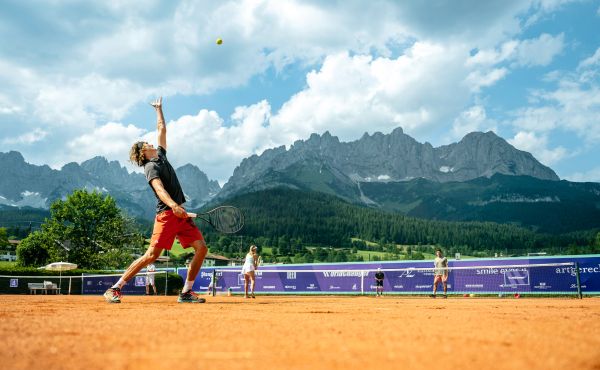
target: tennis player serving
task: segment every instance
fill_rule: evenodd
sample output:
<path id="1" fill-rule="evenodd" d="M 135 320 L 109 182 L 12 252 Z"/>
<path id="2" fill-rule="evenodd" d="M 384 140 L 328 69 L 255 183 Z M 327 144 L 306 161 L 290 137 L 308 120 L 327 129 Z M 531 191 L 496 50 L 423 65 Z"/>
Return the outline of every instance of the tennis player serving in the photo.
<path id="1" fill-rule="evenodd" d="M 178 298 L 179 303 L 204 303 L 205 300 L 192 291 L 192 286 L 207 253 L 207 248 L 203 236 L 193 221 L 187 214 L 182 205 L 185 201 L 184 194 L 174 170 L 167 158 L 167 132 L 162 109 L 162 97 L 151 103 L 155 110 L 157 116 L 158 148 L 146 142 L 136 142 L 130 149 L 130 160 L 134 163 L 143 168 L 148 182 L 157 197 L 157 212 L 154 223 L 154 227 L 150 244 L 144 255 L 133 262 L 121 277 L 117 283 L 107 290 L 104 294 L 105 299 L 111 303 L 120 303 L 122 297 L 121 288 L 142 269 L 157 259 L 164 249 L 170 250 L 176 236 L 184 248 L 193 248 L 195 253 L 187 272 L 187 278 L 181 293 Z"/>

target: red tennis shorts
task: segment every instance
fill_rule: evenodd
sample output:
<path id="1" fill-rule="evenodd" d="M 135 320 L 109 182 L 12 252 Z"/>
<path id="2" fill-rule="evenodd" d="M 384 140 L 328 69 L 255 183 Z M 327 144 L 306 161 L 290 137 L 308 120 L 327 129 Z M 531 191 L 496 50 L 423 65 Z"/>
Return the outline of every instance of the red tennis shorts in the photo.
<path id="1" fill-rule="evenodd" d="M 205 241 L 200 231 L 194 222 L 192 218 L 180 218 L 175 215 L 172 210 L 166 210 L 156 215 L 153 231 L 150 245 L 157 248 L 171 250 L 176 236 L 183 248 L 188 248 L 192 243 L 198 240 Z"/>
<path id="2" fill-rule="evenodd" d="M 447 281 L 448 277 L 448 275 L 435 275 L 434 278 L 434 284 L 438 283 L 439 282 L 445 283 Z"/>

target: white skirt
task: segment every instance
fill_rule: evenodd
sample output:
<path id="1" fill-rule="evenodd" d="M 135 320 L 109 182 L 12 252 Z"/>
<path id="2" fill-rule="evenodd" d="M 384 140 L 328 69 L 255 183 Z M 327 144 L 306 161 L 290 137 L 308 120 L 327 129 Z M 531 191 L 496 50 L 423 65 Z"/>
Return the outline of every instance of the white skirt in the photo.
<path id="1" fill-rule="evenodd" d="M 244 264 L 242 270 L 242 274 L 246 274 L 252 271 L 255 271 L 254 265 L 250 264 Z"/>

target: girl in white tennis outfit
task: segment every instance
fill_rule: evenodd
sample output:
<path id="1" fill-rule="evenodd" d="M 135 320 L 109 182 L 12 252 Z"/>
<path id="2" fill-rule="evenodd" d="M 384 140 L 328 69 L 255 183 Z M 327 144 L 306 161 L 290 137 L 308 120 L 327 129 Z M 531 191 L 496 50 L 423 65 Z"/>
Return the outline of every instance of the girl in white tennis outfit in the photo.
<path id="1" fill-rule="evenodd" d="M 251 244 L 250 249 L 245 258 L 244 264 L 242 268 L 242 273 L 244 276 L 244 286 L 245 298 L 255 298 L 254 292 L 255 284 L 255 271 L 258 267 L 258 260 L 257 247 Z M 251 282 L 251 296 L 248 295 L 248 283 Z"/>

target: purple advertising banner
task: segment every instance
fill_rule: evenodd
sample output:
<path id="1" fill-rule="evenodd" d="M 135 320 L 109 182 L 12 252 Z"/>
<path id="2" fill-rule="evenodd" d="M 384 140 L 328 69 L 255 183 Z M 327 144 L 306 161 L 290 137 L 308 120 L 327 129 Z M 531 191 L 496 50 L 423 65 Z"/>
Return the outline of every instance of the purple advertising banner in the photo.
<path id="1" fill-rule="evenodd" d="M 577 278 L 574 264 L 578 262 L 582 293 L 600 292 L 600 254 L 587 256 L 573 256 L 493 259 L 449 260 L 450 271 L 447 282 L 449 293 L 549 293 L 574 294 L 577 290 Z M 399 261 L 399 262 L 274 265 L 261 266 L 256 272 L 255 292 L 291 294 L 295 293 L 308 294 L 314 293 L 329 294 L 356 294 L 373 292 L 375 288 L 374 274 L 379 267 L 385 273 L 384 290 L 389 293 L 406 294 L 428 294 L 432 291 L 434 274 L 432 261 Z M 244 291 L 244 279 L 240 267 L 221 267 L 216 270 L 216 289 L 222 292 L 230 290 L 234 293 Z M 195 282 L 193 289 L 197 291 L 207 290 L 211 284 L 214 267 L 202 269 Z M 185 279 L 187 271 L 179 268 L 178 273 Z M 522 265 L 537 265 L 529 268 Z"/>
<path id="2" fill-rule="evenodd" d="M 82 294 L 88 294 L 93 295 L 102 294 L 119 280 L 120 276 L 112 275 L 108 275 L 104 276 L 100 275 L 96 275 L 82 274 Z M 121 290 L 124 294 L 131 295 L 144 295 L 146 292 L 145 285 L 146 287 L 146 275 L 137 275 L 123 286 Z M 155 282 L 159 279 L 165 280 L 165 269 L 158 269 L 161 271 L 155 274 Z M 172 273 L 177 271 L 173 268 L 169 268 L 167 272 Z"/>

